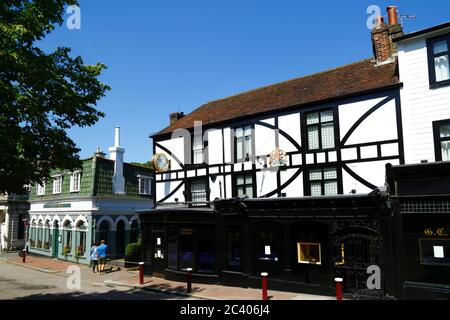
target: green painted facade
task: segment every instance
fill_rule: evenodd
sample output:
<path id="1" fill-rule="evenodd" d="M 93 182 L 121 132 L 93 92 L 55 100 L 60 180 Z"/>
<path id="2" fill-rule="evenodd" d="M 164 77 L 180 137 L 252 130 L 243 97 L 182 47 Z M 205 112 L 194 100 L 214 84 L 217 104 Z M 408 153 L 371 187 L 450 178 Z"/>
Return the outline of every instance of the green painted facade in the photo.
<path id="1" fill-rule="evenodd" d="M 30 194 L 30 218 L 31 222 L 28 233 L 29 250 L 34 253 L 50 257 L 86 264 L 90 264 L 90 250 L 93 242 L 105 238 L 110 248 L 110 257 L 117 258 L 123 256 L 126 245 L 136 240 L 138 232 L 138 222 L 136 210 L 153 207 L 153 186 L 150 195 L 144 195 L 139 193 L 139 176 L 153 177 L 153 171 L 149 168 L 123 163 L 123 173 L 125 180 L 125 194 L 114 194 L 113 189 L 114 161 L 102 157 L 94 156 L 82 161 L 82 166 L 79 170 L 81 175 L 80 182 L 80 190 L 76 192 L 70 192 L 70 181 L 72 172 L 56 170 L 52 172 L 52 176 L 62 176 L 62 184 L 61 193 L 53 195 L 53 181 L 47 182 L 44 195 L 37 195 L 37 186 L 32 186 Z"/>

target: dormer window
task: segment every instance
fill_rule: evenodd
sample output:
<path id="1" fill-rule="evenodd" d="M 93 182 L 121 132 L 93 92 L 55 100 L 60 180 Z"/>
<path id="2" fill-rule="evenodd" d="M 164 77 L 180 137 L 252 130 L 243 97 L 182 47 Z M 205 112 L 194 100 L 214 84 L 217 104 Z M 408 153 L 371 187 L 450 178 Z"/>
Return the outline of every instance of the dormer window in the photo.
<path id="1" fill-rule="evenodd" d="M 139 194 L 142 195 L 151 195 L 151 177 L 145 176 L 138 176 L 139 180 Z"/>
<path id="2" fill-rule="evenodd" d="M 45 183 L 41 185 L 38 184 L 37 186 L 37 190 L 36 194 L 39 196 L 45 195 Z"/>
<path id="3" fill-rule="evenodd" d="M 445 36 L 433 39 L 429 39 L 427 42 L 428 52 L 428 58 L 430 87 L 434 88 L 442 86 L 446 86 L 450 85 L 450 63 L 449 58 L 450 38 L 450 34 Z"/>
<path id="4" fill-rule="evenodd" d="M 62 190 L 62 186 L 63 178 L 62 176 L 55 176 L 53 180 L 53 194 L 60 194 Z"/>
<path id="5" fill-rule="evenodd" d="M 75 172 L 71 175 L 70 182 L 70 192 L 78 192 L 80 191 L 81 173 L 79 172 Z"/>

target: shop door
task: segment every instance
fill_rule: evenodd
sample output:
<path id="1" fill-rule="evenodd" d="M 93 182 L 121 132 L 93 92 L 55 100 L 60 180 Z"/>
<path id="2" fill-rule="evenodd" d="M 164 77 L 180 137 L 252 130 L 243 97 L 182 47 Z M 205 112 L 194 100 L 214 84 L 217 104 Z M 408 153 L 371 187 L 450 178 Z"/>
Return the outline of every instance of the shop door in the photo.
<path id="1" fill-rule="evenodd" d="M 369 289 L 367 285 L 367 281 L 370 276 L 367 272 L 369 266 L 375 265 L 379 266 L 379 238 L 360 234 L 351 234 L 342 237 L 334 239 L 335 255 L 335 273 L 336 277 L 340 277 L 344 279 L 343 286 L 344 296 L 354 299 L 382 299 L 383 295 L 381 290 L 373 289 Z"/>
<path id="2" fill-rule="evenodd" d="M 166 232 L 162 231 L 154 230 L 152 233 L 152 268 L 154 276 L 164 277 L 164 271 L 167 266 L 166 241 Z"/>

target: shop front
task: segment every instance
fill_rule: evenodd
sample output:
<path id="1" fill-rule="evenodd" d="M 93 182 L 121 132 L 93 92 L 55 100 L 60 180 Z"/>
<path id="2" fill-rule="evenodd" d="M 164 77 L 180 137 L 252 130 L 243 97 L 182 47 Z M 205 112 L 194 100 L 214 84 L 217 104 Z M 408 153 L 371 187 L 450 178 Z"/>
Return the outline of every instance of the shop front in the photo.
<path id="1" fill-rule="evenodd" d="M 446 162 L 403 166 L 391 166 L 387 168 L 390 193 L 389 199 L 392 207 L 393 219 L 392 223 L 395 227 L 396 232 L 392 232 L 394 241 L 393 258 L 393 279 L 395 296 L 404 299 L 450 299 L 450 163 Z"/>
<path id="2" fill-rule="evenodd" d="M 366 285 L 368 266 L 382 264 L 381 251 L 382 247 L 381 222 L 384 218 L 383 195 L 375 193 L 371 195 L 284 199 L 280 198 L 264 199 L 235 198 L 215 201 L 212 207 L 207 209 L 177 208 L 159 208 L 139 214 L 143 228 L 145 259 L 148 273 L 168 279 L 186 281 L 187 268 L 192 268 L 194 282 L 215 283 L 230 286 L 259 288 L 261 284 L 261 272 L 269 273 L 269 285 L 272 289 L 306 293 L 334 295 L 335 287 L 334 277 L 344 277 L 345 292 L 349 297 L 382 297 L 382 290 L 369 290 Z"/>

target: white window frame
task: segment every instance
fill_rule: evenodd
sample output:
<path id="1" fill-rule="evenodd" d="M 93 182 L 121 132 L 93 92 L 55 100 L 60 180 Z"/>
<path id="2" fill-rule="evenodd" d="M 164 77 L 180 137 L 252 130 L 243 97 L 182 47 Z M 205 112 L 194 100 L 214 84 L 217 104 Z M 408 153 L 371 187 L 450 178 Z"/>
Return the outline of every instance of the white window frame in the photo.
<path id="1" fill-rule="evenodd" d="M 139 194 L 142 195 L 151 195 L 151 185 L 152 177 L 148 176 L 138 175 L 139 185 Z M 145 185 L 144 188 L 144 192 L 142 192 L 141 186 L 142 188 L 142 183 L 144 180 L 148 180 L 148 193 L 146 192 L 147 190 L 145 190 Z"/>
<path id="2" fill-rule="evenodd" d="M 58 175 L 53 177 L 53 194 L 61 194 L 62 190 L 63 182 L 63 177 L 62 175 Z M 56 182 L 58 181 L 59 183 L 59 192 L 56 187 L 57 186 Z"/>
<path id="3" fill-rule="evenodd" d="M 44 182 L 42 185 L 38 184 L 37 187 L 36 191 L 36 195 L 40 196 L 45 195 L 46 184 Z"/>
<path id="4" fill-rule="evenodd" d="M 70 192 L 80 192 L 81 178 L 81 172 L 79 171 L 75 171 L 71 174 L 70 181 Z M 74 184 L 76 175 L 78 176 L 77 185 Z"/>
<path id="5" fill-rule="evenodd" d="M 193 153 L 192 151 L 193 157 L 193 164 L 203 164 L 204 162 L 204 145 L 203 138 L 194 136 L 192 140 L 193 142 Z"/>

